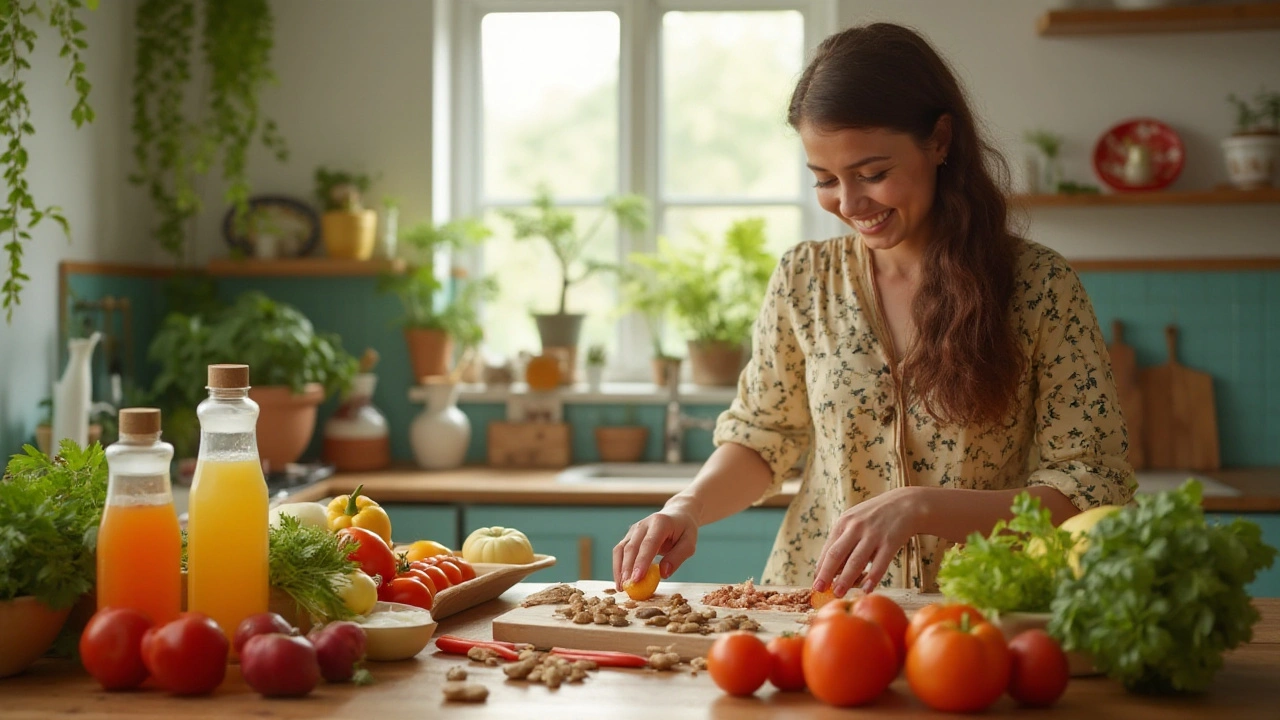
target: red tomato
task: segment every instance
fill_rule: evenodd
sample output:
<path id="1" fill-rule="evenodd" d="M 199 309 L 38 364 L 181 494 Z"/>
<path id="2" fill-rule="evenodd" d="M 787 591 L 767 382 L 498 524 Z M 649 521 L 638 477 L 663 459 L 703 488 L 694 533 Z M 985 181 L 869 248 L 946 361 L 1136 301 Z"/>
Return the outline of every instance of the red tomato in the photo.
<path id="1" fill-rule="evenodd" d="M 229 650 L 229 642 L 215 621 L 202 613 L 186 612 L 167 624 L 148 630 L 142 639 L 142 652 L 145 663 L 152 676 L 163 689 L 178 695 L 194 695 L 211 693 L 221 684 L 225 676 Z"/>
<path id="2" fill-rule="evenodd" d="M 897 673 L 895 648 L 887 632 L 877 624 L 856 615 L 834 612 L 811 625 L 803 646 L 802 663 L 804 677 L 812 695 L 829 704 L 840 707 L 862 705 L 873 701 L 885 691 Z"/>
<path id="3" fill-rule="evenodd" d="M 438 592 L 442 592 L 452 586 L 452 582 L 442 569 L 433 565 L 422 567 L 422 571 L 428 575 L 434 583 Z"/>
<path id="4" fill-rule="evenodd" d="M 1058 642 L 1041 629 L 1030 629 L 1020 633 L 1010 641 L 1008 647 L 1012 659 L 1008 693 L 1013 699 L 1022 704 L 1037 707 L 1051 706 L 1060 698 L 1069 683 L 1070 675 L 1068 659 Z"/>
<path id="5" fill-rule="evenodd" d="M 803 635 L 785 633 L 771 639 L 766 646 L 772 658 L 772 670 L 768 679 L 777 689 L 785 691 L 797 691 L 805 689 L 806 685 L 802 664 L 802 658 L 805 639 Z"/>
<path id="6" fill-rule="evenodd" d="M 772 666 L 772 657 L 764 642 L 752 632 L 736 631 L 720 636 L 713 644 L 707 656 L 707 670 L 719 688 L 732 695 L 745 696 L 753 694 L 770 677 Z"/>
<path id="7" fill-rule="evenodd" d="M 153 625 L 147 614 L 135 609 L 106 607 L 97 611 L 88 622 L 79 640 L 79 650 L 83 666 L 100 684 L 106 691 L 136 688 L 145 681 L 149 673 L 143 660 L 141 646 L 143 636 Z"/>
<path id="8" fill-rule="evenodd" d="M 397 568 L 397 560 L 388 545 L 377 534 L 359 527 L 348 527 L 337 532 L 341 543 L 358 543 L 357 547 L 348 554 L 348 558 L 359 563 L 361 570 L 381 584 L 385 584 L 395 577 Z"/>
<path id="9" fill-rule="evenodd" d="M 449 586 L 456 585 L 464 581 L 462 570 L 447 560 L 444 556 L 438 556 L 434 566 L 439 569 L 445 574 L 449 581 Z"/>
<path id="10" fill-rule="evenodd" d="M 438 590 L 434 582 L 428 574 L 422 570 L 411 568 L 398 574 L 396 578 L 405 577 L 410 577 L 416 579 L 427 587 L 433 597 L 437 594 Z"/>
<path id="11" fill-rule="evenodd" d="M 386 587 L 385 594 L 379 592 L 379 598 L 385 601 L 406 604 L 430 610 L 433 603 L 433 595 L 421 581 L 411 577 L 396 577 Z"/>
<path id="12" fill-rule="evenodd" d="M 929 625 L 916 639 L 907 652 L 906 675 L 911 690 L 920 700 L 933 709 L 948 712 L 979 712 L 991 706 L 1008 688 L 1011 666 L 1010 655 L 1003 635 L 999 629 L 983 621 L 972 623 L 963 619 L 960 623 L 947 621 Z"/>
<path id="13" fill-rule="evenodd" d="M 905 662 L 906 654 L 906 635 L 909 625 L 907 616 L 901 606 L 885 595 L 877 593 L 871 593 L 860 598 L 854 602 L 852 614 L 875 622 L 883 628 L 889 636 L 895 648 L 899 671 Z"/>
<path id="14" fill-rule="evenodd" d="M 441 558 L 438 564 L 442 565 L 447 564 L 455 566 L 461 571 L 461 581 L 465 582 L 476 578 L 476 570 L 469 562 L 462 558 L 454 556 L 446 556 Z"/>
<path id="15" fill-rule="evenodd" d="M 910 619 L 905 638 L 905 646 L 909 650 L 916 640 L 929 625 L 947 621 L 960 622 L 962 616 L 968 613 L 970 625 L 985 621 L 985 618 L 979 610 L 967 604 L 957 603 L 933 603 L 917 611 Z"/>

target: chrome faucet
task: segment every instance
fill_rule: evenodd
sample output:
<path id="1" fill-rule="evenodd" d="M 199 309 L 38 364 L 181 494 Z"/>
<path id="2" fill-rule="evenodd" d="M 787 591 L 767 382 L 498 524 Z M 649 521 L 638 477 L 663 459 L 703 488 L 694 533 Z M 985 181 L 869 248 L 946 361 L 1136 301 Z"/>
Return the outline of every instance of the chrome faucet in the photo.
<path id="1" fill-rule="evenodd" d="M 682 447 L 684 431 L 690 428 L 714 430 L 716 421 L 711 418 L 699 418 L 681 412 L 679 396 L 679 373 L 672 368 L 668 370 L 666 379 L 668 396 L 664 428 L 664 462 L 676 464 L 682 462 Z"/>

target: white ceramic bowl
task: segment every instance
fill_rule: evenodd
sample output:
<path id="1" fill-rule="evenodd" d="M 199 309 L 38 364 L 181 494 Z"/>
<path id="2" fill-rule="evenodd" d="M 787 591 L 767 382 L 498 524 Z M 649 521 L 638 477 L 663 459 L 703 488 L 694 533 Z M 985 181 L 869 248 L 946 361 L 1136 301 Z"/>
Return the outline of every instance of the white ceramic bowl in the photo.
<path id="1" fill-rule="evenodd" d="M 993 622 L 1009 640 L 1025 630 L 1034 629 L 1045 630 L 1052 616 L 1050 613 L 1032 613 L 1012 612 L 1002 614 Z M 1073 677 L 1090 676 L 1100 674 L 1094 666 L 1091 658 L 1088 654 L 1080 652 L 1068 652 L 1067 656 L 1070 672 Z"/>
<path id="2" fill-rule="evenodd" d="M 366 632 L 366 658 L 373 661 L 392 661 L 409 659 L 421 652 L 430 641 L 438 624 L 428 611 L 410 605 L 379 601 L 368 614 L 355 620 Z M 391 613 L 411 613 L 419 617 L 414 621 L 379 627 L 377 622 Z"/>

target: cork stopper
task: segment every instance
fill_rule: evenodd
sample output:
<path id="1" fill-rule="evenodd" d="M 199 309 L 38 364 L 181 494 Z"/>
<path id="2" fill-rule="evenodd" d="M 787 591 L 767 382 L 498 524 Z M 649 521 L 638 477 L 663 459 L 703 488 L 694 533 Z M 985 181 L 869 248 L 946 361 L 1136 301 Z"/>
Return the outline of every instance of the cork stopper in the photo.
<path id="1" fill-rule="evenodd" d="M 124 408 L 119 411 L 119 434 L 139 435 L 161 433 L 161 410 L 154 408 Z"/>
<path id="2" fill-rule="evenodd" d="M 237 389 L 249 387 L 249 366 L 242 364 L 215 364 L 208 366 L 208 387 L 219 389 Z"/>

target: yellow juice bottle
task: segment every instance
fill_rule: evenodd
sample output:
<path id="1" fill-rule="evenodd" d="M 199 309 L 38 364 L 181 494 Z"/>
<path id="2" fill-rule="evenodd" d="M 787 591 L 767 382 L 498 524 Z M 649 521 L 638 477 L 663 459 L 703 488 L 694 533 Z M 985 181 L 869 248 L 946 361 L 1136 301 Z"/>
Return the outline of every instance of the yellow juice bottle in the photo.
<path id="1" fill-rule="evenodd" d="M 268 610 L 268 543 L 269 499 L 256 445 L 257 404 L 248 398 L 249 368 L 245 365 L 210 365 L 208 371 L 209 397 L 196 408 L 201 426 L 201 445 L 189 498 L 188 519 L 188 610 L 206 614 L 217 622 L 230 642 L 244 617 Z"/>

